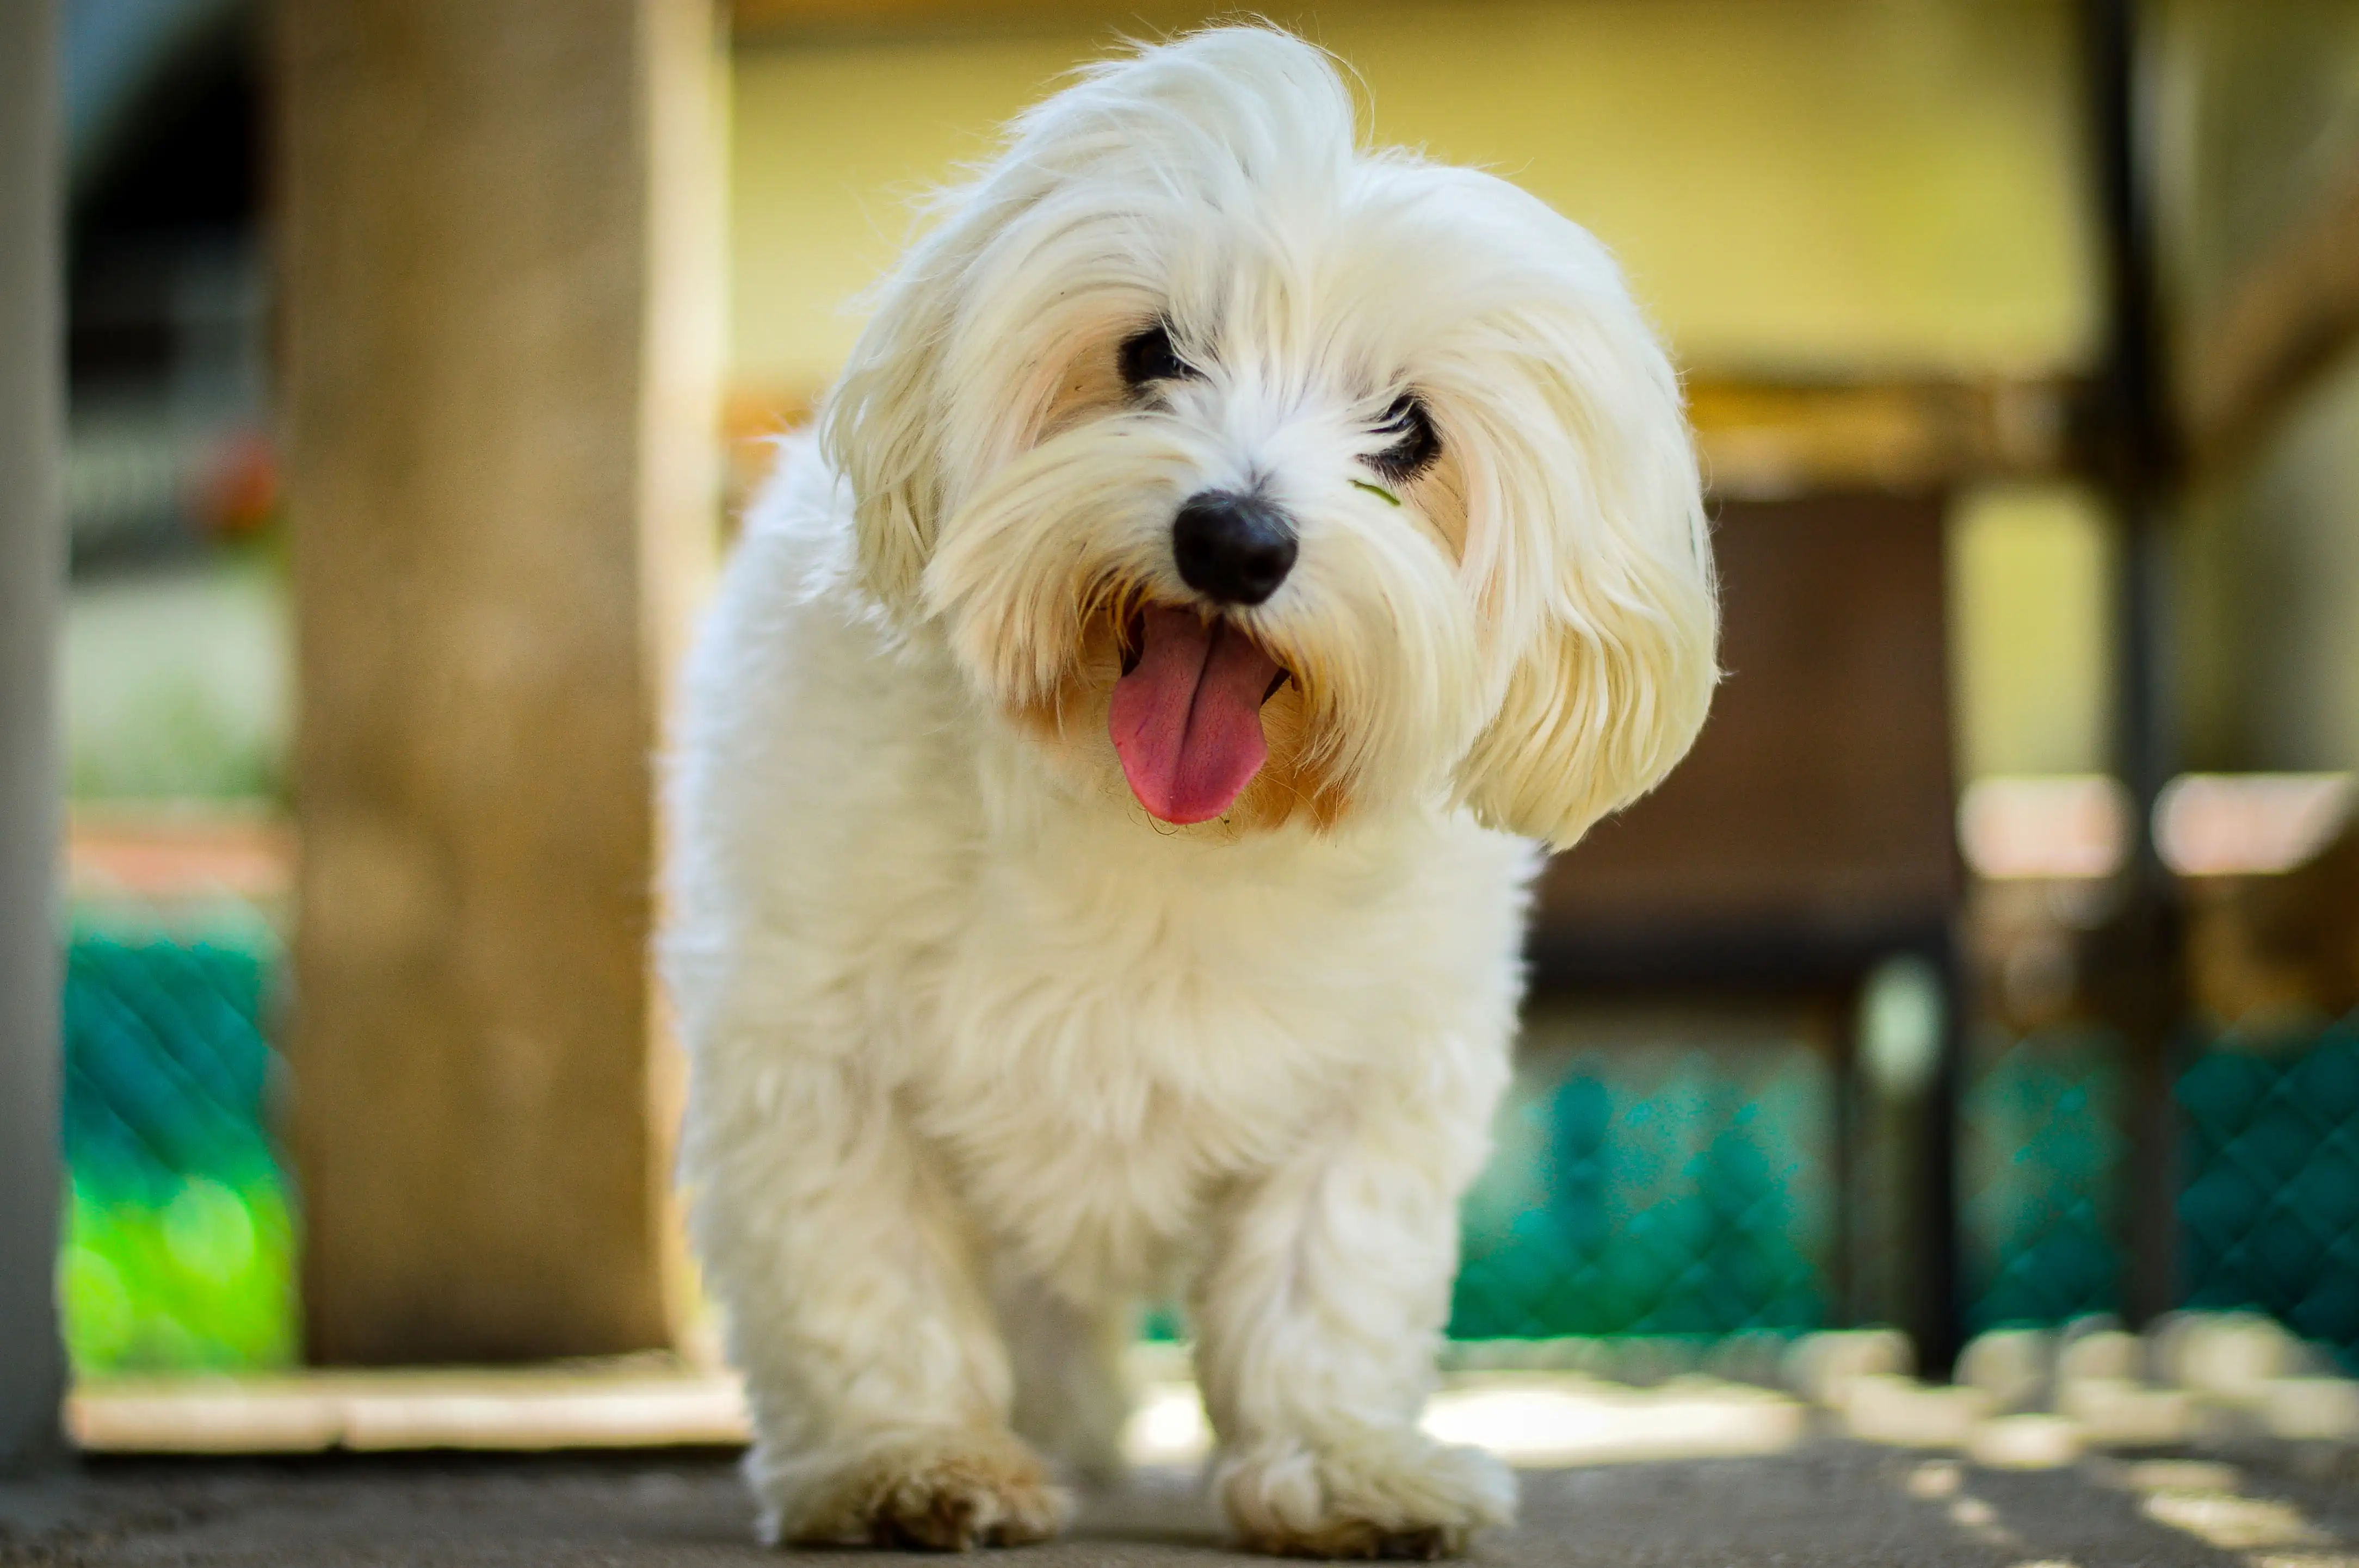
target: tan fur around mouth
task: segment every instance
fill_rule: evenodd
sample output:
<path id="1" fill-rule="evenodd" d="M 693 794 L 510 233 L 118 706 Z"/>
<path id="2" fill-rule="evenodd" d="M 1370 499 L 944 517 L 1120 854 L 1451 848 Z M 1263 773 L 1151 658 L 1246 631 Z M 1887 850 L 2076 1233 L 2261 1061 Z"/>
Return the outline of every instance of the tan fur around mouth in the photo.
<path id="1" fill-rule="evenodd" d="M 1321 833 L 1334 827 L 1349 812 L 1350 795 L 1317 760 L 1329 749 L 1313 745 L 1305 681 L 1318 677 L 1298 655 L 1270 650 L 1285 677 L 1263 702 L 1261 716 L 1268 759 L 1229 811 L 1213 825 L 1237 832 L 1275 829 L 1302 815 Z M 1014 708 L 1010 719 L 1040 743 L 1061 749 L 1092 749 L 1112 759 L 1105 721 L 1111 694 L 1138 643 L 1133 627 L 1147 599 L 1134 589 L 1108 588 L 1083 622 L 1079 643 L 1064 677 L 1046 697 Z"/>

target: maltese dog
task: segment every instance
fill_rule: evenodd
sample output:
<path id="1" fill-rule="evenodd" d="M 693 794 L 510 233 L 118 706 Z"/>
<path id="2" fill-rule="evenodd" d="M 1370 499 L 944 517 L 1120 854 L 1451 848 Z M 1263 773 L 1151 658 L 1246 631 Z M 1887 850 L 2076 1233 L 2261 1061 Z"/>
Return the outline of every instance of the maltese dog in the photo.
<path id="1" fill-rule="evenodd" d="M 1183 1299 L 1216 1449 L 1210 1481 L 1243 1543 L 1299 1556 L 1438 1556 L 1513 1515 L 1514 1481 L 1495 1460 L 1419 1431 L 1457 1258 L 1457 1215 L 1511 1067 L 1527 887 L 1540 855 L 1653 786 L 1690 745 L 1715 685 L 1716 589 L 1678 377 L 1604 248 L 1582 229 L 1496 177 L 1357 145 L 1352 98 L 1327 57 L 1282 31 L 1208 30 L 1091 70 L 1025 115 L 891 272 L 811 438 L 785 441 L 690 659 L 669 784 L 669 917 L 660 957 L 692 1065 L 681 1156 L 695 1241 L 758 1434 L 746 1464 L 766 1540 L 956 1548 L 1049 1537 L 1071 1512 L 1065 1477 L 1110 1473 L 1125 1416 L 1120 1363 L 1143 1301 Z"/>

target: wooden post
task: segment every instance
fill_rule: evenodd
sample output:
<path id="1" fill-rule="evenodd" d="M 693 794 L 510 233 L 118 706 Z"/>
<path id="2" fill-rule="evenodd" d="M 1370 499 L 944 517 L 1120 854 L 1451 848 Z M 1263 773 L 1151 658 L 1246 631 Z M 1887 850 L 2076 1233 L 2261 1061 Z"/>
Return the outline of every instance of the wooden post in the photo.
<path id="1" fill-rule="evenodd" d="M 721 297 L 720 55 L 712 0 L 288 0 L 276 21 L 285 410 L 302 696 L 294 780 L 302 839 L 293 1053 L 309 1353 L 326 1363 L 488 1360 L 628 1351 L 669 1343 L 677 1302 L 668 1206 L 669 1087 L 647 957 L 656 860 L 650 784 L 673 651 L 712 550 Z"/>
<path id="2" fill-rule="evenodd" d="M 0 1472 L 55 1452 L 64 1370 L 53 1301 L 60 1184 L 58 925 L 54 916 L 60 780 L 53 701 L 56 615 L 66 564 L 60 456 L 62 440 L 59 39 L 51 0 L 20 0 L 0 7 Z"/>

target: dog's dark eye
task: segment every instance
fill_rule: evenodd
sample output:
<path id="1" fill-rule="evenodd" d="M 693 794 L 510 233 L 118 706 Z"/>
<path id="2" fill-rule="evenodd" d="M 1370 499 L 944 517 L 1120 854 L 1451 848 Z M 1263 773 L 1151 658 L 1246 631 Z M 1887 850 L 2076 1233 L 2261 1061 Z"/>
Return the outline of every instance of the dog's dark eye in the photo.
<path id="1" fill-rule="evenodd" d="M 1411 479 L 1430 466 L 1440 451 L 1440 437 L 1421 399 L 1406 393 L 1392 403 L 1377 427 L 1379 433 L 1392 438 L 1390 444 L 1366 459 L 1372 469 L 1396 482 Z"/>
<path id="2" fill-rule="evenodd" d="M 1168 327 L 1160 322 L 1127 339 L 1119 349 L 1119 368 L 1125 383 L 1133 389 L 1142 388 L 1153 383 L 1198 377 L 1201 373 L 1181 357 L 1173 344 Z"/>

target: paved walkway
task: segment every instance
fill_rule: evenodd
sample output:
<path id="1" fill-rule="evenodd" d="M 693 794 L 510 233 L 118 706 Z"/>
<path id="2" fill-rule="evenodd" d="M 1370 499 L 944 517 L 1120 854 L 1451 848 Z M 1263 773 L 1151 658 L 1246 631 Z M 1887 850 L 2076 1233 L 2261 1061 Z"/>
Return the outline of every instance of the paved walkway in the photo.
<path id="1" fill-rule="evenodd" d="M 1921 1454 L 1827 1437 L 1778 1455 L 1527 1471 L 1523 1524 L 1480 1544 L 1478 1563 L 1589 1568 L 2359 1568 L 2359 1458 L 2349 1449 L 2277 1444 L 2237 1456 L 2097 1457 L 2049 1471 L 1995 1471 Z M 103 1461 L 44 1481 L 0 1483 L 0 1563 L 197 1568 L 315 1568 L 406 1563 L 684 1568 L 778 1562 L 750 1543 L 750 1510 L 726 1455 L 675 1453 L 554 1457 L 329 1456 L 299 1461 Z M 1093 1502 L 1071 1537 L 1013 1555 L 1028 1568 L 1235 1563 L 1187 1469 L 1145 1469 L 1123 1493 Z M 837 1564 L 870 1560 L 863 1552 L 812 1554 Z"/>

